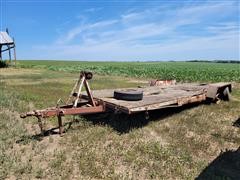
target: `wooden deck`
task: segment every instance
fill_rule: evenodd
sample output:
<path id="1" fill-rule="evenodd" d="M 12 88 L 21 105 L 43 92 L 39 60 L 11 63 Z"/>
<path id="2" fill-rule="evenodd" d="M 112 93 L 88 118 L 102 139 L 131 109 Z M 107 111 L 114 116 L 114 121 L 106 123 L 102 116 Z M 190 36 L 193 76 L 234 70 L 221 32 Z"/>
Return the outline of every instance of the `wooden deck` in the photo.
<path id="1" fill-rule="evenodd" d="M 118 100 L 112 97 L 115 89 L 96 90 L 92 92 L 95 99 L 102 100 L 105 104 L 107 108 L 118 110 L 129 114 L 137 112 L 157 109 L 175 106 L 180 106 L 192 102 L 202 101 L 206 99 L 206 91 L 209 85 L 189 84 L 178 84 L 180 85 L 162 86 L 153 86 L 137 88 L 127 88 L 130 89 L 137 89 L 143 91 L 143 99 L 139 101 L 132 101 Z M 120 88 L 116 90 L 121 90 Z"/>

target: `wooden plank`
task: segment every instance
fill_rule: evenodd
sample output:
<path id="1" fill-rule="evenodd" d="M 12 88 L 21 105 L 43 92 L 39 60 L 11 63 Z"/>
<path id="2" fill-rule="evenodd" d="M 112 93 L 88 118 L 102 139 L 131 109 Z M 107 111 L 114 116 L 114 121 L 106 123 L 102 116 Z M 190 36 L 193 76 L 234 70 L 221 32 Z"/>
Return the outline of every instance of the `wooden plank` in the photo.
<path id="1" fill-rule="evenodd" d="M 118 100 L 111 97 L 112 98 L 99 98 L 105 102 L 109 102 L 115 104 L 119 106 L 124 106 L 128 108 L 133 108 L 137 107 L 144 106 L 156 103 L 161 103 L 174 100 L 180 98 L 182 98 L 196 95 L 200 94 L 200 92 L 196 93 L 197 92 L 193 92 L 175 91 L 169 91 L 171 92 L 155 95 L 145 95 L 141 101 L 132 101 Z"/>
<path id="2" fill-rule="evenodd" d="M 159 109 L 172 106 L 178 106 L 177 101 L 178 100 L 171 100 L 173 101 L 169 101 L 160 103 L 156 103 L 149 105 L 138 107 L 133 108 L 129 109 L 129 113 L 130 112 L 129 114 L 134 113 L 142 111 L 146 111 L 151 110 Z"/>
<path id="3" fill-rule="evenodd" d="M 231 86 L 231 83 L 227 82 L 219 82 L 217 83 L 209 84 L 209 86 L 222 87 L 227 86 Z"/>
<path id="4" fill-rule="evenodd" d="M 206 84 L 201 85 L 197 84 L 178 84 L 180 85 L 162 86 L 153 86 L 138 88 L 124 88 L 127 89 L 143 90 L 143 99 L 140 101 L 132 101 L 118 100 L 112 97 L 115 89 L 111 89 L 99 90 L 93 91 L 94 98 L 102 101 L 105 103 L 107 108 L 112 109 L 119 110 L 127 114 L 143 111 L 156 109 L 160 109 L 165 107 L 174 106 L 180 106 L 184 104 L 205 100 L 205 96 L 208 85 Z M 82 97 L 86 96 L 86 92 Z M 121 90 L 120 88 L 116 90 Z"/>
<path id="5" fill-rule="evenodd" d="M 159 86 L 153 86 L 138 88 L 124 88 L 127 89 L 132 89 L 144 91 L 143 92 L 144 97 L 146 95 L 156 94 L 168 92 L 172 90 L 176 90 L 193 91 L 197 91 L 202 90 L 208 87 L 206 86 L 200 86 L 197 84 L 182 84 L 178 85 L 175 85 L 163 87 Z M 93 96 L 97 98 L 100 98 L 113 97 L 113 94 L 114 90 L 123 90 L 121 89 L 104 89 L 102 90 L 94 90 L 93 92 Z"/>

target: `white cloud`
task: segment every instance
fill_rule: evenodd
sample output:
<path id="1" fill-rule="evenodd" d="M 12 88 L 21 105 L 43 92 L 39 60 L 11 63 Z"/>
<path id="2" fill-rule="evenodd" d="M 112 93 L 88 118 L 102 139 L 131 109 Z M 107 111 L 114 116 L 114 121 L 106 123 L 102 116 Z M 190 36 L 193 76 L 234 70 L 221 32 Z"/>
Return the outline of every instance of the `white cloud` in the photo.
<path id="1" fill-rule="evenodd" d="M 92 23 L 83 22 L 78 26 L 74 27 L 63 34 L 50 46 L 35 46 L 35 49 L 39 49 L 47 51 L 45 55 L 47 59 L 51 58 L 56 59 L 70 59 L 93 60 L 140 60 L 183 59 L 234 59 L 239 58 L 239 22 L 235 22 L 222 20 L 222 18 L 236 12 L 236 7 L 230 2 L 217 2 L 215 3 L 204 3 L 200 5 L 177 7 L 173 9 L 168 8 L 165 10 L 161 7 L 146 9 L 142 11 L 131 11 L 118 17 Z M 180 28 L 186 26 L 192 26 L 197 29 L 193 33 L 186 28 L 184 30 Z"/>
<path id="2" fill-rule="evenodd" d="M 95 8 L 97 7 L 93 7 L 91 8 L 86 9 L 83 11 L 87 12 L 92 13 L 99 11 L 103 9 L 104 8 L 100 7 Z"/>
<path id="3" fill-rule="evenodd" d="M 91 24 L 84 24 L 76 27 L 67 32 L 67 34 L 61 37 L 56 41 L 58 45 L 59 44 L 62 44 L 67 43 L 72 40 L 77 36 L 84 32 L 85 31 L 90 31 L 90 30 L 99 28 L 104 27 L 115 24 L 116 22 L 117 24 L 117 20 L 107 20 L 105 21 L 101 21 Z"/>
<path id="4" fill-rule="evenodd" d="M 239 47 L 238 41 L 236 38 L 236 34 L 224 34 L 213 37 L 206 37 L 190 39 L 185 41 L 173 43 L 163 44 L 141 44 L 133 46 L 125 46 L 122 44 L 108 42 L 103 44 L 99 44 L 91 46 L 72 45 L 53 47 L 47 50 L 46 47 L 42 47 L 44 51 L 49 51 L 45 54 L 57 54 L 57 58 L 51 57 L 54 59 L 67 59 L 90 60 L 115 60 L 119 61 L 130 60 L 176 60 L 199 59 L 235 59 L 238 57 Z M 44 58 L 48 58 L 48 56 Z"/>

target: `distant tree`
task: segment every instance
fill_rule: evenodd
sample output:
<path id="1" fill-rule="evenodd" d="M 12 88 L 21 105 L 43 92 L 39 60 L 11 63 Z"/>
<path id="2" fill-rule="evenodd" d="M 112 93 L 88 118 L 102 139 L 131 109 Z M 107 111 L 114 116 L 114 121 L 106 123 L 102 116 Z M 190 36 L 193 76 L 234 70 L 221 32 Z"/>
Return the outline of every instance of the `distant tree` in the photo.
<path id="1" fill-rule="evenodd" d="M 190 60 L 186 62 L 199 62 L 214 63 L 233 63 L 240 64 L 240 60 Z"/>

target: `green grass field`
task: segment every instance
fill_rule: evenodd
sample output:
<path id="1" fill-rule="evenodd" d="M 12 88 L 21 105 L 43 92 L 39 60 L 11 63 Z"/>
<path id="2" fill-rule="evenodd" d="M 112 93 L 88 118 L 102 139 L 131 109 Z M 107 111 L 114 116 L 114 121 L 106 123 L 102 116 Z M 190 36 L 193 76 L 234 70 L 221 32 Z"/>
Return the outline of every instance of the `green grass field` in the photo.
<path id="1" fill-rule="evenodd" d="M 71 62 L 63 61 L 19 61 L 19 67 L 28 68 L 41 68 L 55 71 L 74 72 L 79 72 L 79 70 L 89 70 L 97 74 L 104 75 L 109 75 L 122 76 L 142 78 L 148 78 L 171 79 L 175 79 L 178 81 L 201 81 L 203 82 L 236 81 L 240 82 L 240 64 L 224 63 L 217 63 L 195 62 L 89 62 L 69 61 Z"/>
<path id="2" fill-rule="evenodd" d="M 239 178 L 239 156 L 234 155 L 233 157 L 229 155 L 215 164 L 210 165 L 215 159 L 222 158 L 221 153 L 227 153 L 231 151 L 236 151 L 240 144 L 240 128 L 232 125 L 239 121 L 240 109 L 240 79 L 239 64 L 195 63 L 180 62 L 146 63 L 118 63 L 47 61 L 19 61 L 16 68 L 0 69 L 0 179 L 119 179 L 193 179 L 199 177 L 203 179 L 230 179 Z M 89 69 L 95 73 L 94 78 L 90 82 L 92 89 L 128 87 L 134 87 L 147 83 L 149 79 L 156 78 L 162 79 L 167 78 L 185 82 L 206 82 L 229 81 L 233 83 L 232 101 L 228 102 L 222 101 L 218 104 L 202 104 L 180 108 L 155 111 L 150 113 L 150 119 L 146 120 L 143 114 L 139 114 L 129 117 L 122 115 L 99 117 L 77 117 L 71 127 L 66 124 L 67 131 L 62 138 L 57 134 L 52 134 L 48 136 L 41 137 L 36 118 L 22 119 L 18 118 L 21 112 L 54 106 L 59 98 L 66 100 L 79 74 L 79 70 Z M 46 121 L 45 127 L 49 129 L 57 127 L 56 118 L 51 118 Z M 72 122 L 72 117 L 64 117 L 64 123 Z"/>

